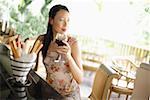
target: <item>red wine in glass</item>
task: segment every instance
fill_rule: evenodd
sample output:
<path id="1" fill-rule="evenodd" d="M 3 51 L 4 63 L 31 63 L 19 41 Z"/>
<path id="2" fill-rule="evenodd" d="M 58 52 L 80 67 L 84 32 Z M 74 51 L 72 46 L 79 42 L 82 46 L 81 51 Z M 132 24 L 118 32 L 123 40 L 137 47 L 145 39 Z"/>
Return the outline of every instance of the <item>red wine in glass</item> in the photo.
<path id="1" fill-rule="evenodd" d="M 62 41 L 65 40 L 66 40 L 66 36 L 63 34 L 57 33 L 56 40 L 55 41 L 58 45 L 59 46 L 66 46 L 66 44 Z M 61 55 L 59 53 L 58 56 L 55 61 L 55 62 L 59 62 L 61 59 Z"/>
<path id="2" fill-rule="evenodd" d="M 59 46 L 65 46 L 66 45 L 62 40 L 56 39 L 55 41 L 58 45 Z"/>

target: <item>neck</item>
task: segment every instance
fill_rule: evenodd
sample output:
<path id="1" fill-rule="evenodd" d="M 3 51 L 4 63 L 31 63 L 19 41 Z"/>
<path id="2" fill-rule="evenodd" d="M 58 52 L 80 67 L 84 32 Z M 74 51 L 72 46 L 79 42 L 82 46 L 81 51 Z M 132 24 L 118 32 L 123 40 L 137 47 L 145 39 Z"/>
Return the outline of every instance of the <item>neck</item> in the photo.
<path id="1" fill-rule="evenodd" d="M 57 39 L 56 38 L 57 33 L 53 31 L 53 40 Z"/>

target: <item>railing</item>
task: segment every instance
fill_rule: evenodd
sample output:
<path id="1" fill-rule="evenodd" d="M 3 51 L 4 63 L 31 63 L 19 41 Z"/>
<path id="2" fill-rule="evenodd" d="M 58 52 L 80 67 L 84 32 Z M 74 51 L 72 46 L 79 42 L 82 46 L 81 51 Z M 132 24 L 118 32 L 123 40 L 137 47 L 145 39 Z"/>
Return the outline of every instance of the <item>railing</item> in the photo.
<path id="1" fill-rule="evenodd" d="M 123 43 L 116 41 L 106 39 L 102 38 L 97 38 L 96 36 L 94 37 L 82 36 L 78 35 L 77 38 L 81 46 L 81 49 L 83 53 L 87 52 L 92 53 L 95 55 L 98 54 L 96 55 L 101 55 L 102 58 L 102 54 L 104 58 L 115 56 L 124 56 L 128 57 L 138 66 L 143 62 L 149 63 L 150 61 L 150 43 L 148 47 L 147 45 L 147 48 L 141 47 L 131 44 Z M 104 60 L 106 60 L 105 58 Z"/>
<path id="2" fill-rule="evenodd" d="M 115 48 L 118 49 L 118 55 L 125 56 L 130 56 L 134 58 L 132 59 L 138 66 L 143 62 L 149 63 L 150 61 L 150 48 L 143 48 L 136 46 L 134 46 L 130 44 L 119 43 L 115 42 Z"/>

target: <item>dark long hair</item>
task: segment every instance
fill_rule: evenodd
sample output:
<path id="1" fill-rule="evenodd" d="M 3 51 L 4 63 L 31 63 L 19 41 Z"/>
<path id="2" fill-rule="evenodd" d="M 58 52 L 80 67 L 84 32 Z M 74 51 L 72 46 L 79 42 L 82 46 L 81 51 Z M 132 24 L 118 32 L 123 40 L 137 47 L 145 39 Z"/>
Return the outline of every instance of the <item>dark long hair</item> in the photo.
<path id="1" fill-rule="evenodd" d="M 49 45 L 53 39 L 52 24 L 51 26 L 50 21 L 48 21 L 47 31 L 45 35 L 44 36 L 43 46 L 42 51 L 43 58 L 47 57 L 46 56 Z M 69 12 L 68 8 L 66 6 L 58 4 L 58 5 L 53 6 L 50 10 L 49 13 L 49 19 L 52 18 L 50 19 L 54 19 L 54 18 L 58 11 L 63 10 L 65 10 Z"/>

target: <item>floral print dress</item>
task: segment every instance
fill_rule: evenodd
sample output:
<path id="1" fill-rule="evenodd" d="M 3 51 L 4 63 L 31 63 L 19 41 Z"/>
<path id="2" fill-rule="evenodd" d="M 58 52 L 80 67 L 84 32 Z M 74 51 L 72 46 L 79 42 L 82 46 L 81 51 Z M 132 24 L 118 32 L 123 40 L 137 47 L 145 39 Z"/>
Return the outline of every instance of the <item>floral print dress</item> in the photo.
<path id="1" fill-rule="evenodd" d="M 61 99 L 64 100 L 80 100 L 80 92 L 78 83 L 75 81 L 73 77 L 71 71 L 70 73 L 68 62 L 67 64 L 67 60 L 62 54 L 61 56 L 61 60 L 59 62 L 55 62 L 55 61 L 58 56 L 59 55 L 55 52 L 50 52 L 52 53 L 47 54 L 44 60 L 44 64 L 46 68 L 47 75 L 46 79 L 49 85 L 51 85 L 57 92 L 61 94 L 64 98 Z M 69 37 L 68 40 L 68 42 L 70 46 L 76 42 L 77 42 L 75 38 L 71 37 Z"/>

